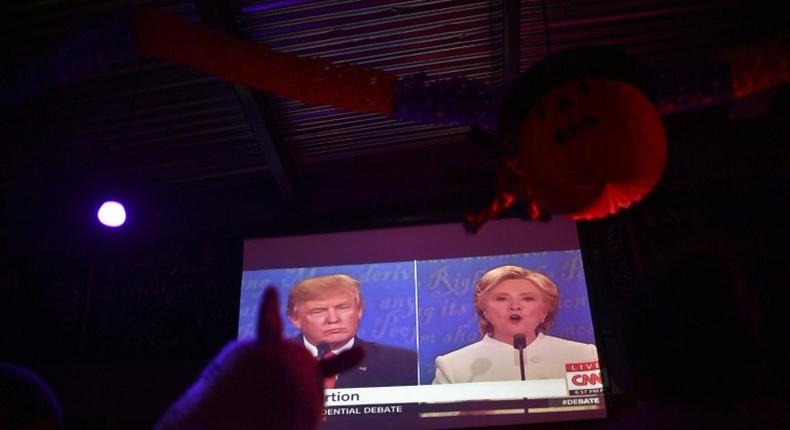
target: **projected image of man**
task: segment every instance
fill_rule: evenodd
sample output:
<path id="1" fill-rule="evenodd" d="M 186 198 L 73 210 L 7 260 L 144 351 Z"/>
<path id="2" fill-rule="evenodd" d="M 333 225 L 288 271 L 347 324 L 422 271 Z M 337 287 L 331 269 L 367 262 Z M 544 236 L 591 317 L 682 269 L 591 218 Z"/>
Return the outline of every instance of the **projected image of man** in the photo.
<path id="1" fill-rule="evenodd" d="M 325 381 L 325 388 L 341 388 L 387 386 L 417 385 L 417 355 L 412 351 L 362 340 L 356 336 L 363 315 L 364 305 L 357 280 L 347 275 L 338 274 L 308 278 L 295 285 L 289 293 L 287 308 L 288 319 L 302 333 L 293 340 L 303 345 L 318 359 L 332 356 L 357 345 L 362 346 L 366 353 L 365 359 L 356 367 L 341 374 L 335 379 Z"/>

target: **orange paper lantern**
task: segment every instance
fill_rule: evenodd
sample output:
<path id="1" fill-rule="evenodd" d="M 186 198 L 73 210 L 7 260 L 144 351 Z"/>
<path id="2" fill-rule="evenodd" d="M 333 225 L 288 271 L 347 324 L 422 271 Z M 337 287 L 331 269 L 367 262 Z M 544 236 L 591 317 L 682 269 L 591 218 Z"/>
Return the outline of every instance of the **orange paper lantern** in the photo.
<path id="1" fill-rule="evenodd" d="M 527 191 L 543 207 L 553 214 L 566 214 L 575 219 L 594 219 L 608 216 L 641 200 L 658 183 L 666 161 L 667 141 L 660 115 L 644 94 L 632 85 L 619 81 L 604 79 L 583 79 L 565 83 L 547 93 L 531 108 L 520 131 L 516 168 L 520 169 Z"/>

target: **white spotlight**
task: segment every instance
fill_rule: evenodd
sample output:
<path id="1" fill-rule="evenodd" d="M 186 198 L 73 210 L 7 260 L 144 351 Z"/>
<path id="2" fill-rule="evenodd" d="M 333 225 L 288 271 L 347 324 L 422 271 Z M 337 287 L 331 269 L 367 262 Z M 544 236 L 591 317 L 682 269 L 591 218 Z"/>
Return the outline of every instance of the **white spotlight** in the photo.
<path id="1" fill-rule="evenodd" d="M 100 207 L 97 214 L 99 221 L 103 224 L 109 227 L 118 227 L 124 224 L 126 217 L 126 213 L 125 209 L 121 203 L 113 201 L 106 201 Z"/>

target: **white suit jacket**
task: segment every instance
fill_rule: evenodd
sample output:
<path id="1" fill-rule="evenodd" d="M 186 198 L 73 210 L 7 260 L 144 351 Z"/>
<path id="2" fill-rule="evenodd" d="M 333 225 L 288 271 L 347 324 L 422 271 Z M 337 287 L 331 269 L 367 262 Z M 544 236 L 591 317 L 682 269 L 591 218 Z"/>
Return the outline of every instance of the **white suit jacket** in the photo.
<path id="1" fill-rule="evenodd" d="M 436 358 L 436 371 L 433 384 L 517 380 L 521 380 L 518 352 L 512 345 L 494 339 L 486 335 L 480 341 Z M 570 363 L 598 361 L 598 357 L 595 345 L 571 341 L 539 333 L 535 340 L 524 349 L 524 360 L 527 379 L 551 379 L 566 378 L 565 364 Z"/>

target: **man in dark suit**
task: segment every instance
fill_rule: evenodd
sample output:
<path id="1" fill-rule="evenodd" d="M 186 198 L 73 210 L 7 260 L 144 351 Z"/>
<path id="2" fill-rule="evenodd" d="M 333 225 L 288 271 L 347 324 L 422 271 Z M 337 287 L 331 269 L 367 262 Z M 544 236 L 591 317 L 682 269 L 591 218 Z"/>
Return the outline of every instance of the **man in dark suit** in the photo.
<path id="1" fill-rule="evenodd" d="M 326 275 L 306 279 L 294 286 L 288 295 L 287 314 L 292 324 L 303 333 L 293 340 L 301 344 L 318 359 L 331 357 L 356 345 L 362 346 L 366 353 L 365 358 L 355 367 L 325 381 L 325 388 L 347 388 L 412 385 L 417 385 L 417 357 L 415 352 L 404 349 L 366 341 L 356 337 L 363 312 L 364 304 L 360 294 L 358 281 L 348 275 Z"/>

